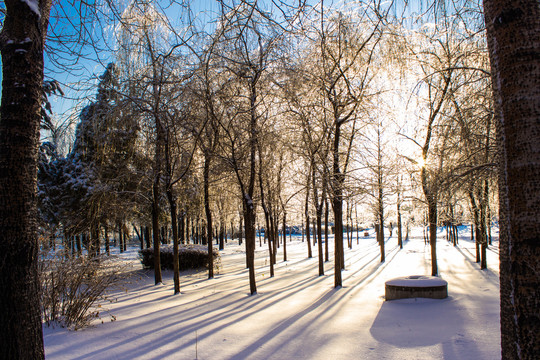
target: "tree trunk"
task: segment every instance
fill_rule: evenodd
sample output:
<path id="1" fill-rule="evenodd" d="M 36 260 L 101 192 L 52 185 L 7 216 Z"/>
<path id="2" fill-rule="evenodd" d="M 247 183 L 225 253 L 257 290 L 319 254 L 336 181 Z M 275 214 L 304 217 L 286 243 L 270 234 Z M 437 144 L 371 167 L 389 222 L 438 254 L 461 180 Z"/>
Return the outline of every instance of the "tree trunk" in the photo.
<path id="1" fill-rule="evenodd" d="M 540 218 L 539 204 L 540 188 L 540 153 L 538 137 L 540 126 L 538 119 L 540 79 L 538 60 L 540 52 L 540 8 L 537 0 L 484 0 L 484 10 L 494 89 L 494 94 L 500 155 L 499 190 L 500 218 L 500 267 L 502 359 L 540 359 L 540 301 Z"/>
<path id="2" fill-rule="evenodd" d="M 279 249 L 279 241 L 278 222 L 279 220 L 277 216 L 277 212 L 275 208 L 273 212 L 272 211 L 271 221 L 273 228 L 273 247 L 274 251 L 273 255 L 273 259 L 274 266 L 277 262 L 277 249 Z"/>
<path id="3" fill-rule="evenodd" d="M 329 227 L 328 229 L 329 221 L 329 212 L 328 201 L 329 200 L 325 199 L 325 262 L 329 262 L 329 246 L 328 242 L 329 234 Z"/>
<path id="4" fill-rule="evenodd" d="M 487 217 L 489 204 L 489 190 L 488 181 L 485 179 L 484 184 L 483 191 L 481 195 L 480 211 L 481 231 L 482 236 L 481 239 L 481 269 L 487 269 L 487 261 L 486 254 L 487 250 L 488 230 L 488 219 Z"/>
<path id="5" fill-rule="evenodd" d="M 125 252 L 127 250 L 127 246 L 128 236 L 127 228 L 124 228 L 123 239 L 123 251 Z M 99 241 L 98 243 L 98 255 L 99 253 Z"/>
<path id="6" fill-rule="evenodd" d="M 334 279 L 334 287 L 342 287 L 342 277 L 341 271 L 343 268 L 342 260 L 343 246 L 343 223 L 338 219 L 342 219 L 342 202 L 339 196 L 335 196 L 333 200 L 334 215 L 335 221 L 335 232 L 334 237 L 335 241 L 334 258 L 334 266 L 335 270 Z"/>
<path id="7" fill-rule="evenodd" d="M 255 213 L 254 205 L 251 199 L 248 194 L 245 194 L 243 202 L 244 212 L 245 235 L 246 251 L 246 260 L 247 266 L 249 270 L 249 276 L 250 294 L 252 295 L 256 293 L 257 291 L 255 279 L 254 258 L 255 256 Z"/>
<path id="8" fill-rule="evenodd" d="M 213 252 L 211 236 L 213 230 L 212 227 L 213 226 L 212 221 L 213 221 L 212 216 L 210 205 L 209 192 L 209 178 L 210 162 L 210 158 L 206 154 L 204 162 L 203 178 L 204 184 L 204 204 L 207 223 L 207 230 L 209 235 L 208 248 L 208 278 L 211 279 L 214 277 L 213 270 Z"/>
<path id="9" fill-rule="evenodd" d="M 241 213 L 241 216 L 239 218 L 239 223 L 240 221 L 239 228 L 239 245 L 242 245 L 243 239 L 243 231 L 242 229 L 244 228 L 243 223 L 243 216 Z"/>
<path id="10" fill-rule="evenodd" d="M 322 217 L 323 203 L 321 203 L 318 207 L 316 217 L 317 223 L 318 249 L 319 271 L 319 276 L 325 275 L 324 274 L 324 266 L 323 255 L 322 234 Z"/>
<path id="11" fill-rule="evenodd" d="M 180 294 L 179 264 L 179 240 L 177 220 L 177 209 L 176 200 L 173 193 L 170 185 L 167 190 L 167 197 L 169 202 L 170 210 L 172 232 L 173 242 L 173 272 L 174 290 L 174 294 Z"/>
<path id="12" fill-rule="evenodd" d="M 92 224 L 91 226 L 90 239 L 90 243 L 88 254 L 89 252 L 89 257 L 96 257 L 100 252 L 99 230 L 99 228 L 97 224 Z"/>
<path id="13" fill-rule="evenodd" d="M 397 228 L 398 236 L 398 245 L 400 248 L 401 249 L 403 248 L 402 233 L 402 222 L 400 204 L 399 198 L 398 196 L 397 209 L 397 224 L 398 230 Z"/>
<path id="14" fill-rule="evenodd" d="M 308 250 L 308 258 L 312 258 L 312 252 L 310 234 L 310 227 L 309 206 L 309 194 L 310 190 L 311 172 L 311 167 L 310 170 L 310 174 L 308 175 L 307 182 L 306 193 L 305 202 L 305 206 L 304 210 L 306 221 L 306 239 Z"/>
<path id="15" fill-rule="evenodd" d="M 268 236 L 268 240 L 269 260 L 270 266 L 269 271 L 270 275 L 268 276 L 272 277 L 274 276 L 274 272 L 273 251 L 274 251 L 273 246 L 273 242 L 271 241 L 272 237 L 272 227 L 270 223 L 270 219 L 266 205 L 264 202 L 264 198 L 261 194 L 261 202 L 264 210 L 265 218 L 265 223 L 266 227 L 265 232 L 265 236 Z"/>
<path id="16" fill-rule="evenodd" d="M 380 263 L 385 262 L 385 248 L 384 225 L 384 213 L 383 194 L 382 171 L 383 170 L 379 169 L 378 176 L 378 196 L 377 201 L 378 211 L 377 216 L 378 214 L 378 221 L 380 226 L 379 233 L 380 259 Z"/>
<path id="17" fill-rule="evenodd" d="M 162 278 L 160 256 L 160 242 L 159 219 L 159 191 L 158 187 L 159 180 L 154 180 L 153 189 L 152 216 L 152 229 L 153 241 L 154 263 L 154 271 L 155 283 L 156 285 L 162 282 Z"/>
<path id="18" fill-rule="evenodd" d="M 480 248 L 481 237 L 480 220 L 480 213 L 476 199 L 473 192 L 469 190 L 469 196 L 473 213 L 473 217 L 474 231 L 472 226 L 471 229 L 471 237 L 474 236 L 475 244 L 476 263 L 480 263 L 481 259 Z"/>
<path id="19" fill-rule="evenodd" d="M 51 4 L 50 0 L 43 0 L 38 3 L 40 16 L 33 11 L 28 2 L 13 0 L 6 0 L 4 4 L 6 11 L 0 38 L 0 49 L 2 60 L 2 96 L 0 110 L 0 290 L 0 350 L 4 359 L 43 359 L 44 355 L 40 305 L 40 284 L 38 274 L 37 208 L 36 199 L 39 132 L 43 76 L 43 49 Z"/>
<path id="20" fill-rule="evenodd" d="M 166 176 L 166 194 L 169 205 L 173 243 L 173 271 L 174 293 L 175 295 L 180 293 L 179 264 L 179 237 L 178 233 L 179 227 L 177 223 L 178 218 L 177 213 L 177 200 L 175 196 L 172 181 L 173 171 L 172 166 L 170 146 L 169 137 L 168 132 L 165 144 L 165 154 Z"/>
<path id="21" fill-rule="evenodd" d="M 346 207 L 346 223 L 345 227 L 347 242 L 348 248 L 351 249 L 352 247 L 352 240 L 350 236 L 350 231 L 349 212 L 349 208 L 350 206 L 348 201 L 347 200 Z"/>
<path id="22" fill-rule="evenodd" d="M 437 228 L 437 202 L 433 198 L 429 198 L 428 205 L 429 234 L 429 239 L 431 251 L 431 267 L 432 271 L 431 276 L 438 276 L 438 269 L 436 248 Z"/>
<path id="23" fill-rule="evenodd" d="M 105 225 L 104 230 L 105 243 L 105 247 L 106 255 L 109 256 L 110 254 L 110 244 L 108 232 L 108 227 L 109 226 Z"/>
<path id="24" fill-rule="evenodd" d="M 224 225 L 224 221 L 223 219 L 220 223 L 219 238 L 219 250 L 223 250 L 224 248 L 225 242 L 225 238 L 226 230 Z"/>
<path id="25" fill-rule="evenodd" d="M 287 257 L 286 242 L 286 217 L 287 215 L 285 211 L 284 210 L 283 217 L 283 261 L 287 261 Z M 289 230 L 292 231 L 292 229 Z"/>
<path id="26" fill-rule="evenodd" d="M 82 254 L 82 248 L 81 239 L 81 235 L 76 235 L 76 240 L 75 238 L 76 243 L 77 255 L 79 258 Z"/>
<path id="27" fill-rule="evenodd" d="M 144 232 L 145 244 L 146 248 L 150 248 L 151 247 L 150 236 L 150 228 L 149 226 L 145 226 L 144 228 Z"/>

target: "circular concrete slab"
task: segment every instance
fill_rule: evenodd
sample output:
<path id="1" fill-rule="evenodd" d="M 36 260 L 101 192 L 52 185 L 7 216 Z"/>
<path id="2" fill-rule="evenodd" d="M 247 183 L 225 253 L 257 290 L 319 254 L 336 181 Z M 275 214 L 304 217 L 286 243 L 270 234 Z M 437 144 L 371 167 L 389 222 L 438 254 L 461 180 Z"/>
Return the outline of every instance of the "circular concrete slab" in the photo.
<path id="1" fill-rule="evenodd" d="M 448 296 L 447 285 L 448 285 L 447 281 L 435 276 L 411 275 L 410 276 L 400 277 L 386 281 L 385 286 L 385 296 L 386 300 L 391 300 L 409 298 L 424 298 L 443 299 Z"/>

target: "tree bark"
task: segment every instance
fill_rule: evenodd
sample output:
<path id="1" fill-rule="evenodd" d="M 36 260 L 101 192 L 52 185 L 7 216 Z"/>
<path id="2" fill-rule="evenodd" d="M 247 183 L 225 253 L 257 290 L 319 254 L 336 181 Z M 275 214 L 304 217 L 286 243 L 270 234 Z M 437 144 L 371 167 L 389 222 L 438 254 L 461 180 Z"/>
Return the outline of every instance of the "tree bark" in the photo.
<path id="1" fill-rule="evenodd" d="M 438 269 L 436 248 L 437 238 L 437 202 L 432 198 L 428 198 L 428 209 L 429 231 L 429 239 L 431 251 L 431 262 L 432 276 L 438 276 Z"/>
<path id="2" fill-rule="evenodd" d="M 156 285 L 162 282 L 162 278 L 160 256 L 160 242 L 159 219 L 159 177 L 154 181 L 153 188 L 152 215 L 152 227 L 154 260 L 154 267 L 155 283 Z M 120 245 L 122 248 L 122 241 L 120 238 Z"/>
<path id="3" fill-rule="evenodd" d="M 51 4 L 49 0 L 39 1 L 39 15 L 34 12 L 26 2 L 15 0 L 5 0 L 6 11 L 2 31 L 0 35 L 0 47 L 3 74 L 0 113 L 0 261 L 0 331 L 0 347 L 3 357 L 7 359 L 44 359 L 42 327 L 40 312 L 40 286 L 38 274 L 37 208 L 36 199 L 39 132 L 43 76 L 43 51 Z"/>
<path id="4" fill-rule="evenodd" d="M 540 213 L 539 209 L 540 185 L 540 124 L 538 120 L 540 105 L 538 93 L 540 86 L 540 8 L 537 0 L 484 0 L 484 11 L 492 73 L 500 157 L 499 186 L 500 220 L 500 266 L 502 359 L 527 359 L 540 358 L 540 269 Z"/>
<path id="5" fill-rule="evenodd" d="M 213 229 L 212 230 L 213 222 L 212 215 L 210 206 L 209 191 L 209 179 L 210 161 L 209 154 L 205 156 L 203 176 L 204 186 L 204 204 L 207 223 L 207 230 L 209 235 L 208 248 L 208 278 L 211 279 L 214 277 L 213 270 L 213 260 L 212 243 L 211 236 Z"/>
<path id="6" fill-rule="evenodd" d="M 337 118 L 335 121 L 335 128 L 332 151 L 333 159 L 332 190 L 332 202 L 334 215 L 335 229 L 334 240 L 335 238 L 335 249 L 334 254 L 335 260 L 334 283 L 334 287 L 342 287 L 342 275 L 341 271 L 344 267 L 343 231 L 343 192 L 344 174 L 342 174 L 340 168 L 339 147 L 341 131 L 341 123 Z"/>
<path id="7" fill-rule="evenodd" d="M 398 230 L 397 228 L 398 238 L 398 245 L 400 248 L 401 249 L 403 248 L 402 231 L 402 224 L 401 209 L 399 197 L 399 193 L 398 195 L 397 210 L 397 224 Z"/>
<path id="8" fill-rule="evenodd" d="M 325 262 L 329 262 L 329 246 L 328 242 L 329 234 L 328 228 L 329 222 L 329 212 L 328 201 L 329 200 L 325 199 Z"/>
<path id="9" fill-rule="evenodd" d="M 283 217 L 283 261 L 287 261 L 287 256 L 286 239 L 286 220 L 287 214 L 284 210 Z M 289 230 L 292 231 L 292 229 Z"/>
<path id="10" fill-rule="evenodd" d="M 310 188 L 311 172 L 311 168 L 310 170 L 310 175 L 308 175 L 306 191 L 305 206 L 304 213 L 305 211 L 306 225 L 306 238 L 308 250 L 308 258 L 312 258 L 312 252 L 310 236 L 310 227 L 309 206 L 309 194 Z"/>
<path id="11" fill-rule="evenodd" d="M 172 181 L 173 171 L 171 157 L 170 143 L 168 133 L 165 145 L 166 179 L 166 194 L 169 205 L 173 242 L 173 271 L 174 293 L 175 295 L 180 293 L 179 264 L 179 237 L 178 232 L 179 228 L 177 223 L 178 219 L 177 212 L 177 200 L 175 196 Z"/>
<path id="12" fill-rule="evenodd" d="M 255 277 L 254 260 L 255 254 L 255 212 L 254 205 L 250 197 L 246 194 L 245 194 L 243 203 L 244 209 L 245 238 L 246 250 L 246 263 L 249 270 L 249 277 L 250 293 L 251 295 L 256 294 L 257 290 L 256 286 Z"/>

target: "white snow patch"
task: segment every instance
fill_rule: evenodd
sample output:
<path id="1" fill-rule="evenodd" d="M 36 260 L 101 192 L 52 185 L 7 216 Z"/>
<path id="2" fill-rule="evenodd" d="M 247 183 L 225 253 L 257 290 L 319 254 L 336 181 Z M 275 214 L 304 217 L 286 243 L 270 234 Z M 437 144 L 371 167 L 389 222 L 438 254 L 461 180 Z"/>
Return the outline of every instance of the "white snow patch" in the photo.
<path id="1" fill-rule="evenodd" d="M 408 276 L 396 278 L 386 281 L 386 285 L 406 287 L 430 287 L 443 286 L 448 285 L 446 281 L 440 278 L 433 276 L 410 275 L 412 276 Z"/>
<path id="2" fill-rule="evenodd" d="M 22 2 L 27 4 L 31 11 L 38 15 L 38 18 L 41 18 L 41 16 L 39 8 L 38 0 L 21 0 Z"/>

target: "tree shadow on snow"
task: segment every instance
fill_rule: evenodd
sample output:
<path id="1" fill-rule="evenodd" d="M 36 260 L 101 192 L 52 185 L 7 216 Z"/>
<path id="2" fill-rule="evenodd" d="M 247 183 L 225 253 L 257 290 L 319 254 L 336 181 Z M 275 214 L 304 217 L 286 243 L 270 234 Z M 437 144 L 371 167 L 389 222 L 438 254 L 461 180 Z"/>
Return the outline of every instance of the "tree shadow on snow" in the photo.
<path id="1" fill-rule="evenodd" d="M 411 348 L 426 347 L 441 344 L 445 359 L 457 359 L 461 358 L 482 359 L 482 353 L 473 339 L 475 335 L 467 333 L 466 309 L 460 306 L 459 301 L 451 297 L 442 300 L 417 298 L 387 301 L 383 303 L 370 329 L 371 335 L 379 342 L 389 344 L 399 348 Z"/>

